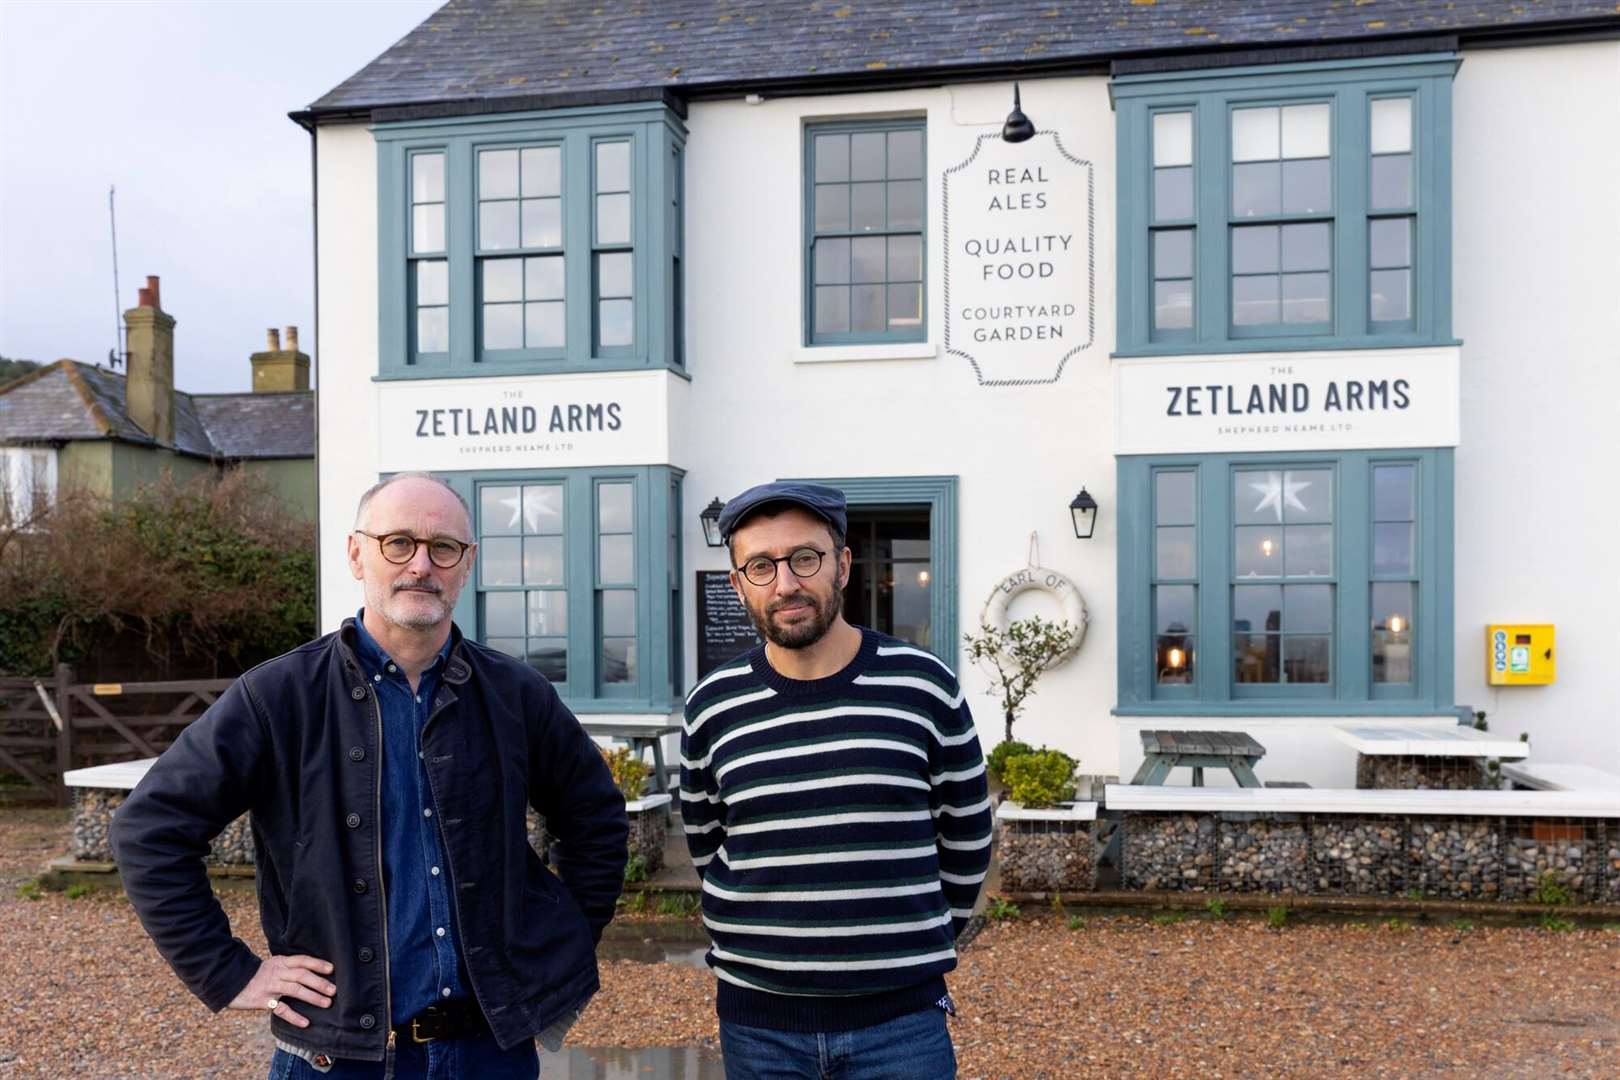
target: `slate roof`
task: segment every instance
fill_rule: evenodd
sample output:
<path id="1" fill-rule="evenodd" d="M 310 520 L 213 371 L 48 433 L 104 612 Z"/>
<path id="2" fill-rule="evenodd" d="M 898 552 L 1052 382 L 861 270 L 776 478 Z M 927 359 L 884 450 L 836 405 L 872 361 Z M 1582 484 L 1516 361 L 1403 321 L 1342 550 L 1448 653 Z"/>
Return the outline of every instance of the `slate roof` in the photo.
<path id="1" fill-rule="evenodd" d="M 833 82 L 850 78 L 980 68 L 1032 71 L 1128 57 L 1239 47 L 1299 46 L 1427 35 L 1459 35 L 1463 42 L 1509 32 L 1620 25 L 1616 0 L 1040 0 L 892 0 L 880 3 L 841 0 L 452 0 L 408 35 L 310 107 L 312 116 L 414 105 L 659 91 L 681 95 L 808 79 Z"/>
<path id="2" fill-rule="evenodd" d="M 125 375 L 65 358 L 0 387 L 0 444 L 112 439 L 147 446 L 159 445 L 127 415 Z M 176 391 L 174 397 L 175 451 L 196 456 L 236 459 L 313 457 L 315 432 L 313 392 L 202 395 Z"/>

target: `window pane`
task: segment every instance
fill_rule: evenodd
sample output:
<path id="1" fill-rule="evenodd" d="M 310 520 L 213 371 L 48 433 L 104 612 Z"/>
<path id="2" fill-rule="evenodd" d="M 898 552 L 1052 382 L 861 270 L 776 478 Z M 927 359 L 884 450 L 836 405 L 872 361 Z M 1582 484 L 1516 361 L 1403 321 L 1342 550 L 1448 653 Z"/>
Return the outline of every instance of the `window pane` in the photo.
<path id="1" fill-rule="evenodd" d="M 1171 166 L 1188 166 L 1192 164 L 1192 114 L 1188 112 L 1160 112 L 1153 116 L 1153 164 L 1158 167 Z"/>
<path id="2" fill-rule="evenodd" d="M 555 196 L 561 196 L 561 147 L 552 147 L 525 148 L 521 154 L 521 195 L 527 198 Z"/>
<path id="3" fill-rule="evenodd" d="M 440 153 L 420 153 L 412 156 L 411 161 L 412 187 L 412 203 L 433 202 L 441 202 L 445 201 L 444 180 L 444 155 Z"/>
<path id="4" fill-rule="evenodd" d="M 888 179 L 919 179 L 923 177 L 923 132 L 918 130 L 888 132 Z"/>
<path id="5" fill-rule="evenodd" d="M 1281 208 L 1280 188 L 1281 166 L 1277 161 L 1260 163 L 1235 165 L 1233 169 L 1233 216 L 1261 216 L 1277 214 Z"/>
<path id="6" fill-rule="evenodd" d="M 606 583 L 633 583 L 633 537 L 629 535 L 604 535 L 599 538 L 599 581 Z"/>
<path id="7" fill-rule="evenodd" d="M 1281 156 L 1285 158 L 1327 158 L 1330 153 L 1330 106 L 1324 103 L 1283 107 L 1281 118 Z"/>
<path id="8" fill-rule="evenodd" d="M 601 681 L 606 684 L 619 684 L 634 683 L 636 679 L 636 644 L 634 638 L 609 638 L 602 641 Z"/>
<path id="9" fill-rule="evenodd" d="M 485 304 L 483 308 L 483 346 L 488 349 L 518 349 L 523 347 L 523 313 L 521 304 Z"/>
<path id="10" fill-rule="evenodd" d="M 1284 569 L 1282 546 L 1282 528 L 1278 525 L 1258 525 L 1254 526 L 1239 526 L 1234 529 L 1234 572 L 1237 577 L 1273 578 L 1282 576 Z"/>
<path id="11" fill-rule="evenodd" d="M 1332 522 L 1332 471 L 1325 469 L 1289 470 L 1284 474 L 1282 493 L 1284 519 L 1290 523 Z"/>
<path id="12" fill-rule="evenodd" d="M 1284 538 L 1284 571 L 1290 577 L 1328 577 L 1333 575 L 1333 527 L 1329 525 L 1296 525 L 1286 528 Z"/>
<path id="13" fill-rule="evenodd" d="M 850 216 L 849 187 L 844 185 L 823 185 L 817 187 L 815 191 L 814 226 L 817 231 L 846 231 L 849 227 Z"/>
<path id="14" fill-rule="evenodd" d="M 598 256 L 598 296 L 605 298 L 620 298 L 633 296 L 633 255 L 629 253 L 605 253 Z"/>
<path id="15" fill-rule="evenodd" d="M 561 199 L 525 199 L 521 204 L 521 221 L 522 245 L 527 248 L 561 247 L 562 243 Z"/>
<path id="16" fill-rule="evenodd" d="M 1234 162 L 1267 161 L 1280 158 L 1280 143 L 1279 109 L 1275 107 L 1237 109 L 1232 112 L 1232 154 Z"/>
<path id="17" fill-rule="evenodd" d="M 626 194 L 597 195 L 596 231 L 598 244 L 626 244 L 630 242 L 631 196 Z"/>
<path id="18" fill-rule="evenodd" d="M 850 240 L 839 238 L 828 238 L 815 241 L 814 253 L 815 283 L 820 284 L 847 283 L 850 279 Z"/>
<path id="19" fill-rule="evenodd" d="M 531 536 L 523 539 L 523 582 L 528 585 L 559 585 L 564 583 L 563 572 L 563 538 L 559 536 Z"/>
<path id="20" fill-rule="evenodd" d="M 1233 279 L 1233 301 L 1232 320 L 1235 325 L 1270 325 L 1280 322 L 1279 291 L 1279 279 L 1273 275 L 1252 277 L 1238 277 Z"/>
<path id="21" fill-rule="evenodd" d="M 1384 268 L 1403 268 L 1411 266 L 1410 219 L 1406 218 L 1371 219 L 1369 227 L 1370 266 L 1375 269 Z"/>
<path id="22" fill-rule="evenodd" d="M 564 519 L 564 495 L 561 485 L 548 484 L 544 485 L 526 485 L 522 490 L 522 518 L 524 533 L 550 535 L 561 533 Z"/>
<path id="23" fill-rule="evenodd" d="M 1282 166 L 1282 211 L 1286 214 L 1322 213 L 1331 210 L 1331 162 L 1326 158 L 1284 162 Z"/>
<path id="24" fill-rule="evenodd" d="M 565 639 L 531 639 L 528 644 L 528 663 L 552 683 L 563 683 L 567 681 L 567 647 Z"/>
<path id="25" fill-rule="evenodd" d="M 635 590 L 620 590 L 604 590 L 601 594 L 601 618 L 600 631 L 603 635 L 620 637 L 636 635 Z"/>
<path id="26" fill-rule="evenodd" d="M 1196 623 L 1196 585 L 1161 585 L 1155 587 L 1155 629 L 1160 633 L 1189 633 Z"/>
<path id="27" fill-rule="evenodd" d="M 625 347 L 633 344 L 633 300 L 606 300 L 598 303 L 598 345 L 605 347 Z"/>
<path id="28" fill-rule="evenodd" d="M 412 246 L 413 253 L 433 253 L 445 251 L 444 210 L 443 204 L 432 204 L 413 207 Z"/>
<path id="29" fill-rule="evenodd" d="M 1377 465 L 1372 470 L 1374 512 L 1374 521 L 1411 521 L 1415 516 L 1415 466 L 1401 464 L 1397 465 Z"/>
<path id="30" fill-rule="evenodd" d="M 1410 320 L 1412 316 L 1411 299 L 1411 275 L 1409 270 L 1375 270 L 1370 273 L 1369 287 L 1370 293 L 1370 317 L 1375 322 Z"/>
<path id="31" fill-rule="evenodd" d="M 1281 496 L 1283 477 L 1281 471 L 1266 471 L 1246 470 L 1234 472 L 1233 506 L 1235 524 L 1261 524 L 1282 521 Z"/>
<path id="32" fill-rule="evenodd" d="M 1278 585 L 1239 585 L 1232 588 L 1233 627 L 1235 631 L 1245 632 L 1276 631 L 1282 629 L 1282 587 Z"/>
<path id="33" fill-rule="evenodd" d="M 1284 616 L 1283 629 L 1290 632 L 1306 631 L 1311 632 L 1331 632 L 1333 616 L 1332 585 L 1290 585 L 1284 587 Z"/>
<path id="34" fill-rule="evenodd" d="M 922 311 L 921 286 L 917 284 L 899 284 L 888 286 L 888 325 L 890 329 L 902 329 L 918 327 L 922 321 Z"/>
<path id="35" fill-rule="evenodd" d="M 482 536 L 514 535 L 520 532 L 522 519 L 521 513 L 522 499 L 519 488 L 515 486 L 487 486 L 480 489 L 479 500 L 479 525 Z"/>
<path id="36" fill-rule="evenodd" d="M 524 298 L 531 300 L 561 300 L 564 296 L 564 257 L 560 256 L 530 257 L 525 262 L 524 285 Z"/>
<path id="37" fill-rule="evenodd" d="M 1370 205 L 1375 209 L 1404 209 L 1412 206 L 1411 156 L 1407 154 L 1373 157 L 1371 163 L 1371 190 Z"/>
<path id="38" fill-rule="evenodd" d="M 1371 643 L 1372 681 L 1376 684 L 1399 684 L 1413 682 L 1412 655 L 1412 622 L 1415 606 L 1415 587 L 1408 583 L 1374 583 L 1371 588 Z"/>
<path id="39" fill-rule="evenodd" d="M 596 192 L 626 192 L 630 190 L 630 144 L 626 141 L 598 142 L 595 147 L 596 161 Z"/>
<path id="40" fill-rule="evenodd" d="M 521 636 L 524 632 L 524 594 L 518 591 L 485 593 L 484 598 L 484 632 L 486 636 Z"/>
<path id="41" fill-rule="evenodd" d="M 919 181 L 902 181 L 888 183 L 888 227 L 894 229 L 908 229 L 921 228 L 923 224 L 923 184 Z"/>
<path id="42" fill-rule="evenodd" d="M 851 180 L 880 180 L 885 178 L 886 164 L 886 138 L 883 132 L 864 132 L 851 135 Z"/>
<path id="43" fill-rule="evenodd" d="M 448 351 L 448 309 L 443 307 L 420 309 L 417 314 L 417 333 L 416 350 L 420 353 L 436 353 Z"/>
<path id="44" fill-rule="evenodd" d="M 1415 529 L 1412 523 L 1378 523 L 1373 526 L 1374 543 L 1373 570 L 1374 575 L 1409 575 L 1414 573 L 1415 561 L 1414 553 Z"/>
<path id="45" fill-rule="evenodd" d="M 856 333 L 883 331 L 886 320 L 884 287 L 879 285 L 864 285 L 851 288 L 851 330 Z"/>
<path id="46" fill-rule="evenodd" d="M 521 541 L 517 538 L 497 538 L 491 537 L 482 541 L 479 550 L 482 583 L 487 586 L 498 585 L 521 585 L 520 547 Z"/>
<path id="47" fill-rule="evenodd" d="M 902 282 L 910 281 L 922 281 L 922 245 L 921 238 L 916 236 L 891 236 L 888 240 L 888 280 Z"/>
<path id="48" fill-rule="evenodd" d="M 1276 683 L 1280 681 L 1281 635 L 1260 633 L 1248 634 L 1234 634 L 1234 681 L 1240 683 Z"/>
<path id="49" fill-rule="evenodd" d="M 519 659 L 523 659 L 524 651 L 524 639 L 520 637 L 516 638 L 508 638 L 488 637 L 485 642 L 489 647 L 496 650 Z"/>
<path id="50" fill-rule="evenodd" d="M 1153 233 L 1154 247 L 1154 277 L 1159 278 L 1192 278 L 1193 229 L 1158 230 Z"/>
<path id="51" fill-rule="evenodd" d="M 442 305 L 448 303 L 448 263 L 443 260 L 425 260 L 416 262 L 416 300 L 419 305 Z"/>
<path id="52" fill-rule="evenodd" d="M 528 348 L 562 348 L 566 343 L 565 308 L 563 302 L 532 303 L 524 305 L 525 343 Z"/>
<path id="53" fill-rule="evenodd" d="M 483 279 L 483 299 L 487 302 L 503 302 L 520 300 L 523 294 L 523 259 L 492 259 L 482 261 Z"/>
<path id="54" fill-rule="evenodd" d="M 816 135 L 814 142 L 815 170 L 815 181 L 819 183 L 845 181 L 849 179 L 849 136 L 842 134 Z"/>
<path id="55" fill-rule="evenodd" d="M 1326 636 L 1305 636 L 1287 635 L 1282 640 L 1282 653 L 1283 669 L 1287 683 L 1321 684 L 1330 682 L 1331 638 Z"/>
<path id="56" fill-rule="evenodd" d="M 518 203 L 514 201 L 504 202 L 481 203 L 479 207 L 479 247 L 483 250 L 508 250 L 518 247 L 519 237 Z"/>
<path id="57" fill-rule="evenodd" d="M 1281 259 L 1282 269 L 1287 272 L 1327 270 L 1331 264 L 1331 236 L 1329 224 L 1325 223 L 1286 225 L 1281 227 Z"/>
<path id="58" fill-rule="evenodd" d="M 567 635 L 567 593 L 559 590 L 536 591 L 527 592 L 527 631 L 530 636 L 554 637 Z"/>
<path id="59" fill-rule="evenodd" d="M 851 184 L 850 228 L 854 231 L 882 230 L 886 224 L 885 195 L 886 184 L 878 183 Z"/>
<path id="60" fill-rule="evenodd" d="M 1190 525 L 1196 522 L 1196 509 L 1195 474 L 1190 471 L 1160 471 L 1155 476 L 1155 519 L 1159 525 Z"/>
<path id="61" fill-rule="evenodd" d="M 1196 531 L 1193 527 L 1174 526 L 1156 528 L 1156 576 L 1160 578 L 1196 578 Z"/>
<path id="62" fill-rule="evenodd" d="M 1284 275 L 1282 282 L 1282 300 L 1283 322 L 1289 324 L 1311 324 L 1328 322 L 1330 313 L 1330 276 L 1324 273 Z"/>
<path id="63" fill-rule="evenodd" d="M 1191 280 L 1154 282 L 1154 329 L 1189 329 L 1193 324 L 1193 293 Z"/>
<path id="64" fill-rule="evenodd" d="M 495 199 L 509 199 L 518 197 L 518 152 L 514 150 L 481 151 L 478 156 L 479 196 L 480 200 Z"/>
<path id="65" fill-rule="evenodd" d="M 1162 221 L 1184 220 L 1193 217 L 1192 169 L 1188 167 L 1154 169 L 1154 208 L 1155 220 Z"/>
<path id="66" fill-rule="evenodd" d="M 849 289 L 842 286 L 820 286 L 815 289 L 815 329 L 817 333 L 830 333 L 847 332 L 849 328 L 850 304 Z"/>
<path id="67" fill-rule="evenodd" d="M 854 239 L 851 243 L 851 280 L 858 283 L 881 282 L 885 280 L 886 258 L 886 240 L 882 237 L 862 237 Z"/>
<path id="68" fill-rule="evenodd" d="M 633 530 L 633 483 L 601 483 L 597 489 L 598 506 L 597 513 L 597 527 L 599 532 L 629 532 Z"/>
<path id="69" fill-rule="evenodd" d="M 1372 100 L 1370 112 L 1371 120 L 1370 150 L 1374 154 L 1397 153 L 1410 153 L 1412 146 L 1411 98 L 1391 98 Z"/>
<path id="70" fill-rule="evenodd" d="M 1266 225 L 1239 227 L 1231 229 L 1232 253 L 1232 271 L 1237 274 L 1264 274 L 1275 273 L 1279 267 L 1279 226 Z"/>

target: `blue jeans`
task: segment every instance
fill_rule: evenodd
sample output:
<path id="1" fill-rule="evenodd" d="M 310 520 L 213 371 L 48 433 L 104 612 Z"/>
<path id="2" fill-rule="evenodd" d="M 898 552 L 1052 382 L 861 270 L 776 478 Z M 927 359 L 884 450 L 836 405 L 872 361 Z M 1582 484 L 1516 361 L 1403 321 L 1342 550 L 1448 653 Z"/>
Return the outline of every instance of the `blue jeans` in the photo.
<path id="1" fill-rule="evenodd" d="M 856 1030 L 810 1034 L 749 1027 L 721 1021 L 720 1037 L 726 1080 L 955 1080 L 956 1062 L 943 1011 L 931 1006 L 887 1022 Z"/>
<path id="2" fill-rule="evenodd" d="M 398 1080 L 535 1080 L 540 1075 L 538 1054 L 533 1041 L 524 1041 L 508 1051 L 501 1050 L 492 1036 L 487 1034 L 418 1044 L 405 1040 L 396 1042 L 394 1077 Z M 385 1072 L 384 1062 L 337 1059 L 329 1071 L 321 1072 L 303 1059 L 278 1048 L 272 1058 L 268 1080 L 382 1080 Z"/>

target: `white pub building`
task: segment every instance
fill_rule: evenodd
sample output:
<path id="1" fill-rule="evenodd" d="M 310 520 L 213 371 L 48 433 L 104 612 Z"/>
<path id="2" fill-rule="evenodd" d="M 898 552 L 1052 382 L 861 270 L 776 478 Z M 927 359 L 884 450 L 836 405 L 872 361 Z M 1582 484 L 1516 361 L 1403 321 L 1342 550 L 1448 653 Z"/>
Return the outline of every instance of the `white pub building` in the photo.
<path id="1" fill-rule="evenodd" d="M 1079 757 L 1083 772 L 1131 775 L 1143 728 L 1243 730 L 1267 747 L 1262 776 L 1353 787 L 1355 755 L 1329 734 L 1335 724 L 1455 726 L 1461 705 L 1486 712 L 1492 734 L 1528 737 L 1535 760 L 1620 765 L 1620 506 L 1605 480 L 1620 451 L 1620 14 L 1611 2 L 1208 2 L 608 5 L 457 0 L 294 118 L 311 132 L 316 194 L 321 622 L 329 630 L 361 603 L 342 556 L 357 496 L 386 473 L 431 469 L 472 505 L 480 560 L 456 614 L 464 632 L 533 663 L 582 717 L 665 721 L 704 672 L 754 640 L 724 584 L 728 552 L 705 542 L 704 509 L 770 478 L 838 484 L 850 499 L 848 616 L 932 650 L 960 673 L 988 750 L 1003 727 L 988 675 L 966 659 L 961 637 L 989 618 L 1084 616 L 1080 649 L 1042 678 L 1014 733 Z"/>

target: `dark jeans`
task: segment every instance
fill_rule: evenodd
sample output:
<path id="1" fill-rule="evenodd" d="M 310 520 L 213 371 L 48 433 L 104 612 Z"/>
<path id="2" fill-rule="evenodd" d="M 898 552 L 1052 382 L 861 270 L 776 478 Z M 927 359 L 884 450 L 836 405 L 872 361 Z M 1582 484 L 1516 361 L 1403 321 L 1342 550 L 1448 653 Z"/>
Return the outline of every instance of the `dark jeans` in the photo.
<path id="1" fill-rule="evenodd" d="M 932 1007 L 880 1024 L 856 1030 L 810 1034 L 763 1029 L 722 1022 L 719 1028 L 726 1080 L 955 1080 L 956 1064 L 943 1010 Z"/>
<path id="2" fill-rule="evenodd" d="M 535 1080 L 539 1075 L 539 1060 L 534 1042 L 526 1041 L 507 1051 L 500 1050 L 491 1034 L 415 1044 L 407 1040 L 396 1042 L 394 1080 Z M 383 1080 L 385 1063 L 344 1059 L 336 1060 L 330 1070 L 322 1073 L 300 1057 L 277 1048 L 270 1063 L 269 1080 Z"/>

